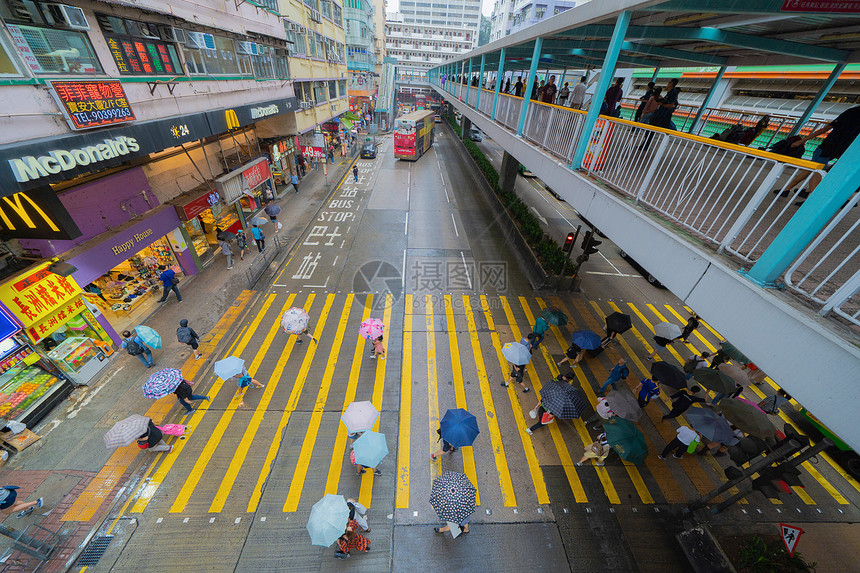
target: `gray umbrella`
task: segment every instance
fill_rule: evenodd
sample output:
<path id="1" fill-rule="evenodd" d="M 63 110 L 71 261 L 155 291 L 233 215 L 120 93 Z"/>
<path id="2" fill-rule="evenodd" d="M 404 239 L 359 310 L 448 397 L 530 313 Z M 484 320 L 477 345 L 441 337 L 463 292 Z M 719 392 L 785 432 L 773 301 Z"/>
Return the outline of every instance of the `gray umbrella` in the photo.
<path id="1" fill-rule="evenodd" d="M 126 446 L 130 444 L 147 431 L 148 425 L 150 419 L 144 416 L 135 414 L 124 419 L 116 423 L 104 436 L 104 440 L 106 448 L 111 449 Z"/>
<path id="2" fill-rule="evenodd" d="M 635 422 L 641 418 L 643 410 L 639 405 L 636 397 L 626 391 L 613 391 L 606 395 L 606 400 L 609 407 L 616 416 Z"/>
<path id="3" fill-rule="evenodd" d="M 699 432 L 709 440 L 719 442 L 728 445 L 734 445 L 738 443 L 738 439 L 731 428 L 729 423 L 725 418 L 708 408 L 693 407 L 689 409 L 684 415 L 695 430 Z"/>
<path id="4" fill-rule="evenodd" d="M 693 377 L 701 386 L 718 393 L 729 394 L 735 391 L 736 386 L 733 380 L 721 372 L 710 368 L 698 368 L 693 373 Z"/>

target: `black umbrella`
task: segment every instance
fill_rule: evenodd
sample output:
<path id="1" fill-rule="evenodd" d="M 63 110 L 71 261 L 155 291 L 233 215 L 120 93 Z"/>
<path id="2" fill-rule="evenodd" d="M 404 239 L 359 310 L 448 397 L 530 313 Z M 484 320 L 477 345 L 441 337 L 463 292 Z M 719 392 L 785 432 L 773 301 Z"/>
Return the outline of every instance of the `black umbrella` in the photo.
<path id="1" fill-rule="evenodd" d="M 238 237 L 235 233 L 223 231 L 216 235 L 216 239 L 223 241 L 230 241 L 234 240 Z"/>
<path id="2" fill-rule="evenodd" d="M 651 369 L 651 374 L 653 380 L 667 386 L 678 389 L 687 388 L 687 382 L 685 373 L 677 367 L 664 361 L 653 362 Z"/>
<path id="3" fill-rule="evenodd" d="M 579 418 L 587 406 L 587 402 L 581 390 L 567 383 L 562 383 L 554 380 L 545 384 L 541 391 L 541 396 L 543 407 L 560 419 L 570 419 Z"/>
<path id="4" fill-rule="evenodd" d="M 448 471 L 435 479 L 431 484 L 430 503 L 441 520 L 456 523 L 460 523 L 475 511 L 476 503 L 476 496 L 477 490 L 466 475 L 462 473 Z"/>
<path id="5" fill-rule="evenodd" d="M 614 312 L 605 318 L 607 330 L 611 330 L 619 333 L 623 333 L 632 328 L 632 321 L 629 315 L 618 312 Z"/>

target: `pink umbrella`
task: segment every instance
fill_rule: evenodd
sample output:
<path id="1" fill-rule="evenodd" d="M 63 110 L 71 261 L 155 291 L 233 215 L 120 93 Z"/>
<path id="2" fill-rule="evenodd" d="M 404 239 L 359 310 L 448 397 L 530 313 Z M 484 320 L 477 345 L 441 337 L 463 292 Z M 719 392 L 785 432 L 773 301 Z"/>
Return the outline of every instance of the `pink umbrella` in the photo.
<path id="1" fill-rule="evenodd" d="M 385 326 L 381 320 L 374 318 L 370 318 L 360 323 L 359 332 L 360 336 L 368 340 L 374 340 L 382 336 Z"/>

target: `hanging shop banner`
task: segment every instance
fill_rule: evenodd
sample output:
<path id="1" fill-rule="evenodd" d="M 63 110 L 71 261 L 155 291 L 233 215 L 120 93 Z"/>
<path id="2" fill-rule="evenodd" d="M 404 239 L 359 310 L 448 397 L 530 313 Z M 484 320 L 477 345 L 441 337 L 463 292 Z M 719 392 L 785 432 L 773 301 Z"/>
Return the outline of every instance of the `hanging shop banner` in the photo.
<path id="1" fill-rule="evenodd" d="M 105 35 L 108 46 L 120 73 L 124 75 L 146 74 L 150 75 L 157 74 L 176 74 L 178 68 L 175 61 L 174 48 L 166 43 L 156 40 L 109 35 Z"/>
<path id="2" fill-rule="evenodd" d="M 323 158 L 326 156 L 325 149 L 325 139 L 323 134 L 321 133 L 308 132 L 297 136 L 297 144 L 303 156 L 307 158 Z"/>
<path id="3" fill-rule="evenodd" d="M 220 197 L 217 191 L 214 190 L 204 193 L 192 200 L 182 205 L 176 205 L 177 212 L 181 220 L 185 221 L 189 221 L 200 214 L 220 203 Z"/>
<path id="4" fill-rule="evenodd" d="M 271 171 L 268 162 L 264 160 L 265 161 L 260 161 L 243 171 L 242 174 L 243 178 L 248 189 L 252 190 L 271 177 Z"/>
<path id="5" fill-rule="evenodd" d="M 52 93 L 66 116 L 71 130 L 81 130 L 102 127 L 118 123 L 129 122 L 136 119 L 120 81 L 116 80 L 76 81 L 64 81 L 46 80 Z"/>
<path id="6" fill-rule="evenodd" d="M 12 313 L 19 322 L 26 327 L 30 327 L 46 318 L 54 315 L 60 310 L 64 310 L 67 304 L 80 296 L 82 291 L 77 282 L 71 277 L 63 277 L 53 273 L 48 270 L 50 263 L 45 262 L 32 270 L 27 271 L 0 285 L 0 300 Z"/>
<path id="7" fill-rule="evenodd" d="M 83 299 L 79 296 L 57 309 L 47 316 L 31 326 L 27 327 L 26 332 L 33 342 L 38 343 L 52 333 L 58 328 L 79 314 L 86 309 Z"/>
<path id="8" fill-rule="evenodd" d="M 19 193 L 0 199 L 0 239 L 75 239 L 83 234 L 52 188 L 46 186 Z"/>

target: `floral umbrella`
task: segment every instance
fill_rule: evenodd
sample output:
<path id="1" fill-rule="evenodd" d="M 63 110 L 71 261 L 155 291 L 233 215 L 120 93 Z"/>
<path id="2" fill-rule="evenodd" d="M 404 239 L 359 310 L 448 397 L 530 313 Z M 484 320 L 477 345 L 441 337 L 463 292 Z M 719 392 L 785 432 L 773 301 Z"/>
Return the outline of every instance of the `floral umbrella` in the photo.
<path id="1" fill-rule="evenodd" d="M 368 340 L 374 340 L 382 336 L 385 327 L 383 322 L 379 319 L 375 318 L 370 318 L 360 323 L 359 332 L 360 336 Z"/>
<path id="2" fill-rule="evenodd" d="M 143 385 L 143 393 L 148 398 L 155 399 L 159 399 L 173 392 L 183 380 L 182 374 L 180 370 L 172 368 L 166 368 L 152 374 Z"/>
<path id="3" fill-rule="evenodd" d="M 281 322 L 284 331 L 290 334 L 299 335 L 306 329 L 309 321 L 309 315 L 302 308 L 293 307 L 284 312 Z"/>
<path id="4" fill-rule="evenodd" d="M 467 476 L 463 473 L 447 471 L 432 482 L 430 496 L 430 503 L 440 519 L 447 522 L 460 523 L 475 511 L 476 503 L 476 496 L 477 490 Z"/>

